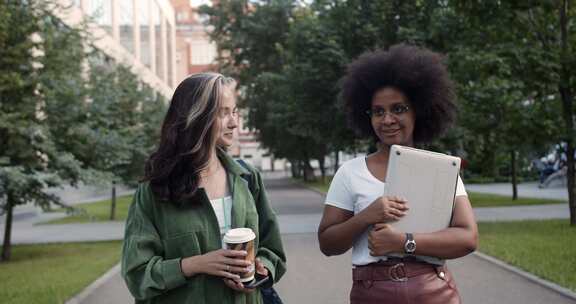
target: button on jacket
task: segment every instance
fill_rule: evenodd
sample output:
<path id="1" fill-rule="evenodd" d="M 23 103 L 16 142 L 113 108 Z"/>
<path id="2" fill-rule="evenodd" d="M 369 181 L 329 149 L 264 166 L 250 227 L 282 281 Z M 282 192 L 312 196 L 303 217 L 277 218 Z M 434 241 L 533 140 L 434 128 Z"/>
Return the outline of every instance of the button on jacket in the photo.
<path id="1" fill-rule="evenodd" d="M 185 257 L 204 254 L 222 248 L 222 242 L 217 219 L 204 190 L 200 188 L 194 198 L 198 204 L 180 205 L 156 201 L 148 183 L 141 183 L 137 190 L 127 218 L 122 261 L 122 274 L 130 291 L 138 303 L 227 303 L 242 304 L 263 303 L 259 290 L 247 294 L 234 291 L 225 285 L 221 277 L 199 274 L 189 278 L 184 277 L 180 268 L 180 260 Z M 260 174 L 254 169 L 246 170 L 222 151 L 217 153 L 227 172 L 229 187 L 233 197 L 232 218 L 232 228 L 243 227 L 251 228 L 256 234 L 255 245 L 257 249 L 256 255 L 270 272 L 274 282 L 278 281 L 285 271 L 286 258 L 282 247 L 278 225 L 275 214 L 269 204 Z"/>

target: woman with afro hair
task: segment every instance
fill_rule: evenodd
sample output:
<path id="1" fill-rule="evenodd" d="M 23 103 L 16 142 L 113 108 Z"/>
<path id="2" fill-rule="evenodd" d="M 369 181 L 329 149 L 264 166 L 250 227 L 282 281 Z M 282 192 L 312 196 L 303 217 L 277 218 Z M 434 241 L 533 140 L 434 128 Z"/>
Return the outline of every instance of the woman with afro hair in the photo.
<path id="1" fill-rule="evenodd" d="M 376 139 L 378 148 L 376 153 L 346 161 L 335 175 L 326 197 L 325 207 L 318 234 L 321 250 L 327 256 L 343 254 L 352 247 L 353 283 L 350 298 L 351 304 L 364 303 L 460 303 L 460 298 L 452 276 L 445 266 L 445 260 L 464 256 L 476 250 L 478 232 L 472 209 L 462 180 L 458 178 L 453 218 L 448 228 L 432 233 L 413 233 L 395 230 L 389 223 L 398 220 L 409 212 L 409 203 L 402 198 L 383 196 L 390 147 L 395 144 L 411 147 L 430 142 L 444 133 L 455 120 L 456 110 L 454 89 L 440 55 L 424 48 L 405 45 L 395 45 L 387 51 L 382 50 L 365 53 L 351 63 L 342 82 L 341 92 L 351 124 L 362 136 Z"/>

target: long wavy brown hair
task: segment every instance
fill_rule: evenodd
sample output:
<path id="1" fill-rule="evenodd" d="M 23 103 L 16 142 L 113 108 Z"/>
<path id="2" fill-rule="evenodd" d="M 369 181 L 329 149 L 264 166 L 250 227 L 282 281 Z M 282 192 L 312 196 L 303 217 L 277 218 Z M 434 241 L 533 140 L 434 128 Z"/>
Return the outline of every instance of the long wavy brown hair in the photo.
<path id="1" fill-rule="evenodd" d="M 157 149 L 151 154 L 146 163 L 144 181 L 148 181 L 151 188 L 156 198 L 163 202 L 169 202 L 177 204 L 192 203 L 191 199 L 198 189 L 200 180 L 200 172 L 207 166 L 213 152 L 216 148 L 217 134 L 217 115 L 226 90 L 234 90 L 235 80 L 216 73 L 202 73 L 190 76 L 181 82 L 176 89 L 163 122 L 160 139 Z"/>

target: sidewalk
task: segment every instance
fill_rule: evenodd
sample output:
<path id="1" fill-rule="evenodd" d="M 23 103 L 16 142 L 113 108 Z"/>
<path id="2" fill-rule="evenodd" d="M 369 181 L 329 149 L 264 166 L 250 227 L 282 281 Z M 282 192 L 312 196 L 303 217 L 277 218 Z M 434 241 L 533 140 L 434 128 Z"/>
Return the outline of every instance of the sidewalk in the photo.
<path id="1" fill-rule="evenodd" d="M 71 205 L 77 205 L 101 200 L 110 199 L 111 195 L 111 188 L 109 185 L 91 186 L 82 185 L 76 188 L 69 186 L 65 186 L 62 188 L 50 188 L 47 192 L 51 194 L 55 194 L 59 196 L 64 204 Z M 58 213 L 44 213 L 42 209 L 32 204 L 27 204 L 23 205 L 19 205 L 14 209 L 13 220 L 14 223 L 23 222 L 35 223 L 48 221 L 49 220 L 65 216 Z M 132 194 L 134 190 L 119 184 L 116 189 L 117 197 L 125 195 Z M 5 214 L 0 217 L 0 225 L 4 224 L 5 220 Z"/>
<path id="2" fill-rule="evenodd" d="M 300 303 L 316 303 L 347 304 L 352 281 L 350 259 L 350 252 L 340 256 L 326 257 L 320 253 L 315 232 L 305 234 L 283 234 L 283 241 L 288 259 L 288 272 L 275 287 L 285 304 Z M 449 267 L 456 279 L 463 303 L 470 304 L 575 304 L 576 300 L 568 298 L 543 286 L 487 261 L 475 255 L 470 255 L 450 262 Z M 66 304 L 95 304 L 128 303 L 132 300 L 119 273 L 115 272 L 112 276 L 101 285 L 94 287 L 89 294 L 78 302 L 69 302 Z"/>
<path id="3" fill-rule="evenodd" d="M 329 258 L 322 255 L 317 244 L 316 232 L 323 207 L 323 196 L 292 183 L 288 179 L 276 177 L 266 180 L 270 199 L 278 215 L 288 260 L 288 272 L 278 285 L 277 289 L 285 303 L 348 303 L 348 295 L 351 285 L 350 251 L 343 255 Z M 455 275 L 464 303 L 543 303 L 576 303 L 576 301 L 476 255 L 469 256 L 449 262 L 449 265 Z M 14 243 L 33 243 L 51 241 L 99 240 L 112 238 L 122 239 L 123 223 L 101 223 L 33 226 L 34 220 L 29 219 L 18 222 L 15 226 L 13 237 Z M 91 287 L 75 302 L 68 303 L 126 303 L 132 300 L 116 268 L 107 277 Z M 474 211 L 486 220 L 497 219 L 496 215 L 488 210 L 497 208 L 481 208 L 485 211 Z M 518 207 L 505 209 L 502 213 L 513 219 L 518 214 Z M 568 214 L 567 204 L 559 204 L 565 207 L 562 217 Z M 552 204 L 548 209 L 557 208 Z"/>

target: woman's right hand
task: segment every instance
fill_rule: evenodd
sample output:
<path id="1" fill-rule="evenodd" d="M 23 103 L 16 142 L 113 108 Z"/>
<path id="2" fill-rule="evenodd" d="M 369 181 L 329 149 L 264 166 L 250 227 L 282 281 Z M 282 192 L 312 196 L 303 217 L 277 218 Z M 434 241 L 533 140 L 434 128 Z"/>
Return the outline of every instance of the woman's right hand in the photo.
<path id="1" fill-rule="evenodd" d="M 387 223 L 399 220 L 401 218 L 406 215 L 406 214 L 409 209 L 407 205 L 407 201 L 402 198 L 394 196 L 382 196 L 377 199 L 373 202 L 366 208 L 362 211 L 365 215 L 368 220 L 369 224 L 383 223 Z"/>
<path id="2" fill-rule="evenodd" d="M 181 260 L 181 268 L 183 273 L 187 278 L 201 273 L 237 280 L 241 277 L 236 273 L 244 273 L 249 271 L 248 266 L 251 265 L 249 261 L 243 260 L 247 253 L 246 251 L 229 250 L 225 249 L 221 249 L 201 255 L 188 257 Z"/>

